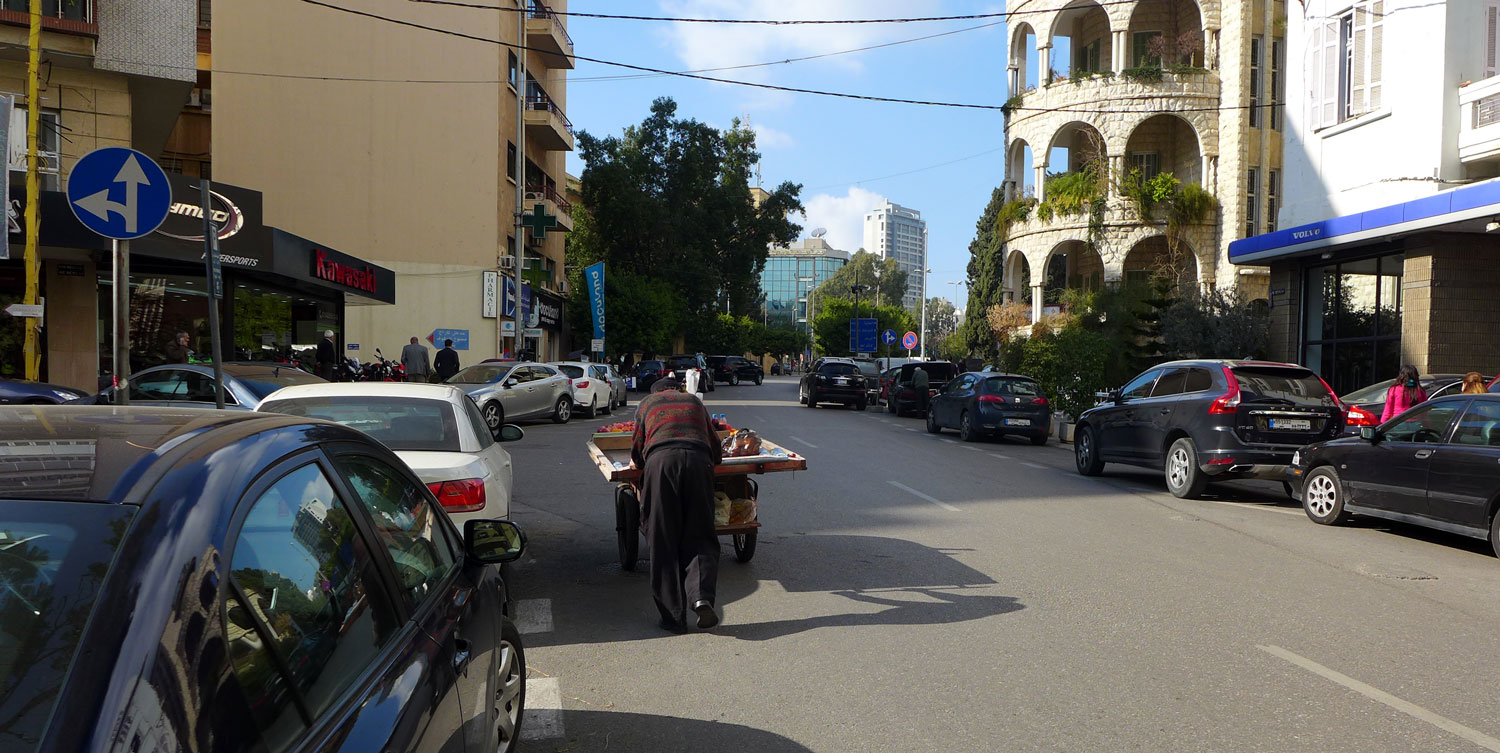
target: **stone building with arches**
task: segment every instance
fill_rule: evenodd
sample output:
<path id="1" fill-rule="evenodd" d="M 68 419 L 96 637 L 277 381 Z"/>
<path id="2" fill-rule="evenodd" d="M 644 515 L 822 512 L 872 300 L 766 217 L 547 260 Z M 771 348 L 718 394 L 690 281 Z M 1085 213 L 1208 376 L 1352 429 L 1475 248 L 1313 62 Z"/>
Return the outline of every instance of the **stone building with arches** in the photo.
<path id="1" fill-rule="evenodd" d="M 1048 178 L 1105 166 L 1102 212 L 1074 214 L 1033 212 L 1008 227 L 1004 281 L 1006 300 L 1051 303 L 1058 290 L 1130 283 L 1170 266 L 1180 276 L 1206 287 L 1231 288 L 1252 299 L 1266 297 L 1266 270 L 1232 266 L 1226 258 L 1229 242 L 1273 230 L 1281 195 L 1283 111 L 1277 105 L 1285 96 L 1285 0 L 1023 0 L 1010 7 L 1007 74 L 1011 96 L 1006 117 L 1005 198 L 1047 203 Z M 1133 173 L 1143 179 L 1168 171 L 1184 184 L 1198 184 L 1218 201 L 1215 212 L 1169 237 L 1164 222 L 1142 220 L 1121 185 Z M 1032 305 L 1033 320 L 1040 320 L 1044 306 Z"/>

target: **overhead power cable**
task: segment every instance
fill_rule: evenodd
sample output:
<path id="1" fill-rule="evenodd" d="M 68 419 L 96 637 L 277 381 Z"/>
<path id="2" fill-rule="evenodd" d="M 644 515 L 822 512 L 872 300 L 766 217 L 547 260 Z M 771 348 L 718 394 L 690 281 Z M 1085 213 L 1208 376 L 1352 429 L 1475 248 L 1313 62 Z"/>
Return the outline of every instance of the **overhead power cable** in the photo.
<path id="1" fill-rule="evenodd" d="M 819 90 L 721 78 L 693 73 L 674 71 L 595 58 L 569 53 L 562 54 L 570 59 L 642 72 L 791 93 L 796 93 L 864 101 L 994 111 L 1008 110 L 1014 112 L 1056 112 L 1086 114 L 1118 114 L 1121 110 L 1105 109 L 1084 109 L 1073 107 L 1041 108 L 1012 107 L 1008 108 L 1003 105 L 908 99 Z M 517 50 L 551 54 L 559 53 L 404 20 L 317 0 L 299 0 L 305 3 L 376 20 Z M 1277 106 L 1282 103 L 1263 103 L 1259 104 L 1193 108 L 1176 108 L 1166 112 L 1172 113 L 1222 111 Z"/>
<path id="2" fill-rule="evenodd" d="M 549 8 L 544 11 L 535 11 L 529 7 L 498 6 L 460 0 L 409 0 L 420 3 L 445 6 L 519 13 L 547 13 L 559 16 L 600 19 L 658 22 L 753 25 L 785 26 L 806 25 L 845 25 L 890 24 L 971 20 L 1005 19 L 1010 17 L 1054 12 L 1049 8 L 1039 8 L 1024 10 L 941 16 L 858 19 L 727 19 L 638 15 L 554 10 Z M 1103 6 L 1134 4 L 1139 0 L 1104 0 L 1095 4 Z"/>

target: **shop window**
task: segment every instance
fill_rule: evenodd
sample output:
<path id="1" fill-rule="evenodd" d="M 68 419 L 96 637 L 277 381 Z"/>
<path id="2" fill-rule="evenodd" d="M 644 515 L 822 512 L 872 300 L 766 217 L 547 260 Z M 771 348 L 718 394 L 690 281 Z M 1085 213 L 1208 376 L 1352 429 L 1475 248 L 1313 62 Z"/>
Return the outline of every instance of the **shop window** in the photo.
<path id="1" fill-rule="evenodd" d="M 1320 371 L 1340 395 L 1394 375 L 1400 366 L 1401 317 L 1400 296 L 1403 256 L 1394 255 L 1310 268 L 1304 278 L 1304 362 Z"/>

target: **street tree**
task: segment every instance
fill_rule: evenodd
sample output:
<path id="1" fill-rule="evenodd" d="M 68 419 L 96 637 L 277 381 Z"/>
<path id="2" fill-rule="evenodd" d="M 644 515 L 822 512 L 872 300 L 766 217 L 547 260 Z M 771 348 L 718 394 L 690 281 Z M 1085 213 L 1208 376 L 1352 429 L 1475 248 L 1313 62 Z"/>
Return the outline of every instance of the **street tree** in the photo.
<path id="1" fill-rule="evenodd" d="M 900 303 L 907 290 L 907 273 L 901 270 L 897 261 L 893 259 L 882 259 L 876 254 L 867 252 L 861 249 L 852 255 L 850 261 L 838 270 L 816 289 L 815 295 L 820 299 L 824 296 L 847 298 L 852 300 L 851 288 L 855 285 L 869 286 L 868 290 L 860 295 L 861 301 L 884 304 L 891 303 Z M 877 287 L 876 269 L 880 269 Z"/>
<path id="2" fill-rule="evenodd" d="M 628 127 L 621 136 L 598 137 L 583 131 L 576 140 L 585 166 L 582 176 L 582 201 L 591 219 L 589 232 L 569 241 L 569 264 L 605 260 L 608 275 L 632 275 L 665 283 L 678 295 L 686 318 L 723 311 L 736 315 L 752 314 L 759 307 L 759 278 L 771 244 L 790 244 L 802 229 L 788 218 L 802 209 L 799 184 L 782 183 L 757 207 L 751 201 L 749 178 L 757 160 L 754 132 L 737 120 L 725 131 L 694 120 L 677 117 L 677 104 L 668 97 L 653 102 L 649 116 L 640 125 Z M 586 295 L 585 286 L 574 285 L 575 296 Z M 618 319 L 606 310 L 611 325 Z"/>
<path id="3" fill-rule="evenodd" d="M 849 355 L 850 320 L 854 317 L 854 304 L 852 300 L 831 297 L 824 300 L 820 305 L 814 321 L 813 332 L 818 351 L 825 355 Z M 890 329 L 899 334 L 917 329 L 917 319 L 898 303 L 876 306 L 861 300 L 859 313 L 862 318 L 876 318 L 878 331 Z"/>
<path id="4" fill-rule="evenodd" d="M 959 325 L 957 312 L 954 304 L 946 298 L 936 297 L 928 299 L 926 307 L 926 331 L 930 344 L 947 337 L 955 332 Z M 929 353 L 933 348 L 929 347 Z"/>
<path id="5" fill-rule="evenodd" d="M 970 258 L 967 269 L 968 299 L 964 311 L 981 313 L 967 317 L 959 330 L 966 352 L 992 361 L 996 355 L 995 338 L 984 313 L 1003 303 L 1004 264 L 1006 223 L 1002 222 L 1001 211 L 1006 204 L 1003 190 L 997 188 L 992 191 L 990 200 L 976 226 L 976 234 L 969 246 Z"/>

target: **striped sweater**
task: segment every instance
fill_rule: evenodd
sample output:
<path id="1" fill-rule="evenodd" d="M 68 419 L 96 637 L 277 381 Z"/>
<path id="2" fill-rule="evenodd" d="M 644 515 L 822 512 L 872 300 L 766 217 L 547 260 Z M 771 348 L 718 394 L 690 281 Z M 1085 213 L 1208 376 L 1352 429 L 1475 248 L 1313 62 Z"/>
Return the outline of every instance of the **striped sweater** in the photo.
<path id="1" fill-rule="evenodd" d="M 642 400 L 637 410 L 632 448 L 632 458 L 637 467 L 644 468 L 646 456 L 654 449 L 665 446 L 701 447 L 709 452 L 715 463 L 722 461 L 722 448 L 707 411 L 699 399 L 690 394 L 668 390 L 653 394 Z"/>

